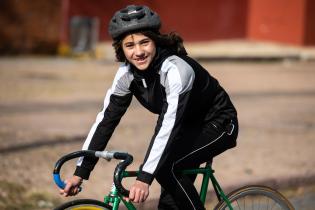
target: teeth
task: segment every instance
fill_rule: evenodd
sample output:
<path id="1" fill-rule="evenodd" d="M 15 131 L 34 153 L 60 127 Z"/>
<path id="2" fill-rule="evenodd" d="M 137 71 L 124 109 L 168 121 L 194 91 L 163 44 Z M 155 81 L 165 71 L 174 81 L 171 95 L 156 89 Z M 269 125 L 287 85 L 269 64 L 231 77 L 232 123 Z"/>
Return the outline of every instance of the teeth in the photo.
<path id="1" fill-rule="evenodd" d="M 148 57 L 145 57 L 136 59 L 138 61 L 142 61 L 146 59 Z"/>

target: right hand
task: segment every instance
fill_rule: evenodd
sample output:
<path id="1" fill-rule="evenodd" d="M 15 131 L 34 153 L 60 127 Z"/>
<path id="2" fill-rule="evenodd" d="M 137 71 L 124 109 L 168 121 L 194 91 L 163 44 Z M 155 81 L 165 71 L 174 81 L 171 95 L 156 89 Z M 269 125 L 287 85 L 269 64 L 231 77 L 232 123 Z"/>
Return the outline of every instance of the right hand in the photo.
<path id="1" fill-rule="evenodd" d="M 125 198 L 128 202 L 131 201 L 135 202 L 136 203 L 144 202 L 147 198 L 149 195 L 149 184 L 143 182 L 138 180 L 137 179 L 130 189 L 130 191 L 129 198 Z"/>
<path id="2" fill-rule="evenodd" d="M 60 194 L 64 196 L 64 197 L 73 196 L 77 195 L 78 194 L 80 190 L 79 190 L 81 183 L 82 185 L 83 179 L 80 177 L 75 175 L 70 178 L 65 180 L 66 185 L 65 188 L 60 190 Z"/>

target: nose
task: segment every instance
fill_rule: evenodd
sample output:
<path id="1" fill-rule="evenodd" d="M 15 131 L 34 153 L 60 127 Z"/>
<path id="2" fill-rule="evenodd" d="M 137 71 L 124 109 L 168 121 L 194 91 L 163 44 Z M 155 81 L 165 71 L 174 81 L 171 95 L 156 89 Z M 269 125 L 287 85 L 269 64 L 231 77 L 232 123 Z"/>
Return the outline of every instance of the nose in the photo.
<path id="1" fill-rule="evenodd" d="M 140 57 L 144 55 L 144 51 L 141 46 L 140 44 L 136 44 L 135 47 L 135 55 L 138 57 Z"/>

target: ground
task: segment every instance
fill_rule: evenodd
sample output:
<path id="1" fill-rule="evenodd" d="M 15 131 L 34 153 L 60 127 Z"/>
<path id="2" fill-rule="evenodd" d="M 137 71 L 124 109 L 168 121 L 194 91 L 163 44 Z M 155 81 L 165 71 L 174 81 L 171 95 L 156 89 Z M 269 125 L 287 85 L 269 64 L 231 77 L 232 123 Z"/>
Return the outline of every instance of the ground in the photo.
<path id="1" fill-rule="evenodd" d="M 19 197 L 11 198 L 9 188 L 27 195 L 36 195 L 38 209 L 51 208 L 51 203 L 65 201 L 60 197 L 52 179 L 52 172 L 55 161 L 64 154 L 81 149 L 82 144 L 97 114 L 101 110 L 104 96 L 110 85 L 119 64 L 104 60 L 87 60 L 44 57 L 24 57 L 8 58 L 2 57 L 0 61 L 0 166 L 0 210 L 10 198 L 15 203 Z M 250 183 L 266 184 L 275 188 L 289 196 L 291 201 L 299 208 L 304 205 L 300 198 L 312 195 L 308 202 L 314 200 L 315 166 L 314 150 L 315 146 L 315 79 L 314 62 L 286 61 L 278 62 L 201 62 L 211 74 L 217 78 L 230 95 L 238 111 L 240 126 L 240 130 L 237 147 L 226 152 L 213 160 L 218 180 L 226 190 Z M 134 155 L 134 162 L 130 169 L 137 169 L 142 160 L 152 134 L 157 117 L 145 110 L 134 100 L 131 106 L 119 125 L 107 149 L 126 151 Z M 100 200 L 109 189 L 112 179 L 112 171 L 116 163 L 112 162 L 100 161 L 88 182 L 84 182 L 84 188 L 79 197 L 92 197 Z M 153 204 L 159 194 L 159 187 L 154 181 L 149 199 Z M 65 177 L 72 175 L 75 162 L 70 162 L 61 173 Z M 141 209 L 148 209 L 143 205 Z"/>

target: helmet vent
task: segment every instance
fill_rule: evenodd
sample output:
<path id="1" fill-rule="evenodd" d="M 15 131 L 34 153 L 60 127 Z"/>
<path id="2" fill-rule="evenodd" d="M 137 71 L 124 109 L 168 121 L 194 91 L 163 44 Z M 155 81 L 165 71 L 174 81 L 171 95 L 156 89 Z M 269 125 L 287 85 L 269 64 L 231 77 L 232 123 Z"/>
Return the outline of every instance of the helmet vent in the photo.
<path id="1" fill-rule="evenodd" d="M 117 38 L 127 32 L 138 30 L 145 29 L 159 30 L 161 25 L 160 19 L 157 13 L 156 13 L 146 6 L 142 6 L 130 5 L 125 8 L 120 10 L 121 11 L 117 11 L 110 22 L 109 28 L 109 32 L 113 39 Z"/>

